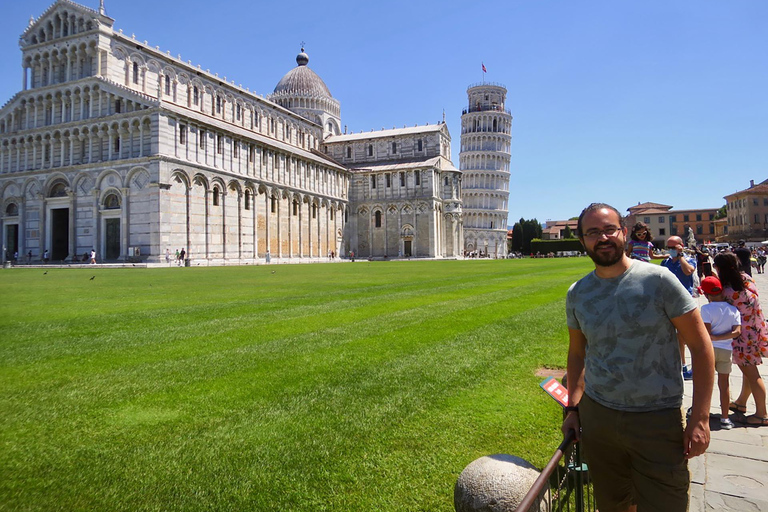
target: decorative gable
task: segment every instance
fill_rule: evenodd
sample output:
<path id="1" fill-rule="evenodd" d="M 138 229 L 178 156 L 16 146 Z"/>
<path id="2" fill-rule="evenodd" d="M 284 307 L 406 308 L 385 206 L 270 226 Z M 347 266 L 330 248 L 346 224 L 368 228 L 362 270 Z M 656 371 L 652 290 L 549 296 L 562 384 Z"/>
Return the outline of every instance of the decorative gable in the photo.
<path id="1" fill-rule="evenodd" d="M 114 25 L 114 20 L 105 14 L 68 0 L 56 0 L 37 20 L 31 19 L 28 27 L 20 37 L 20 43 L 22 47 L 50 42 L 55 40 L 98 29 L 101 24 L 110 28 Z"/>

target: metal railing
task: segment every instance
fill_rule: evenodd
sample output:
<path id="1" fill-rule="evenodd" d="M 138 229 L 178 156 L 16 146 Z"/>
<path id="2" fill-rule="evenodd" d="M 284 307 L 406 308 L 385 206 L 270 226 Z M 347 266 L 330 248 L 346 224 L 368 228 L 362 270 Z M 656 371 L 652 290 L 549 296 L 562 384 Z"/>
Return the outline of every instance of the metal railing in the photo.
<path id="1" fill-rule="evenodd" d="M 563 511 L 592 512 L 596 511 L 587 465 L 582 462 L 579 443 L 575 442 L 575 432 L 571 431 L 563 440 L 518 507 L 515 512 L 559 512 Z M 565 455 L 565 461 L 563 466 L 558 465 Z"/>

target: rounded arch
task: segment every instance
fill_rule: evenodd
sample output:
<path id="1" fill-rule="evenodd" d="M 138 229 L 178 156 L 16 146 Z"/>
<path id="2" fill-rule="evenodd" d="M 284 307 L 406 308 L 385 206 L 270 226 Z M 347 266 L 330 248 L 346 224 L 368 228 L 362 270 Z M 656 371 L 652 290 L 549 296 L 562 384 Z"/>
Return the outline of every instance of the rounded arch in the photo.
<path id="1" fill-rule="evenodd" d="M 171 171 L 170 179 L 171 185 L 175 184 L 179 184 L 183 186 L 188 189 L 192 186 L 192 181 L 188 175 L 184 170 L 178 168 Z"/>
<path id="2" fill-rule="evenodd" d="M 123 199 L 122 195 L 120 191 L 114 187 L 109 187 L 100 192 L 99 203 L 101 208 L 110 210 L 119 209 L 122 207 Z"/>
<path id="3" fill-rule="evenodd" d="M 0 185 L 0 197 L 8 199 L 14 197 L 19 196 L 20 187 L 16 182 L 12 181 L 7 181 L 4 185 Z"/>
<path id="4" fill-rule="evenodd" d="M 43 190 L 46 197 L 63 197 L 61 196 L 51 196 L 52 192 L 54 192 L 54 188 L 59 185 L 63 185 L 64 189 L 70 189 L 71 185 L 70 181 L 64 174 L 56 172 L 51 174 L 48 178 L 44 186 Z M 61 193 L 61 188 L 58 188 L 56 193 Z"/>
<path id="5" fill-rule="evenodd" d="M 114 169 L 106 169 L 100 173 L 96 180 L 96 184 L 97 188 L 103 188 L 105 182 L 107 186 L 111 186 L 119 188 L 123 188 L 123 179 L 118 172 Z"/>
<path id="6" fill-rule="evenodd" d="M 126 182 L 132 190 L 142 190 L 149 184 L 151 180 L 149 172 L 145 168 L 141 167 L 137 167 L 132 169 L 129 173 Z"/>
<path id="7" fill-rule="evenodd" d="M 192 183 L 201 187 L 205 188 L 205 190 L 211 190 L 211 183 L 206 175 L 201 173 L 197 173 L 192 179 Z"/>

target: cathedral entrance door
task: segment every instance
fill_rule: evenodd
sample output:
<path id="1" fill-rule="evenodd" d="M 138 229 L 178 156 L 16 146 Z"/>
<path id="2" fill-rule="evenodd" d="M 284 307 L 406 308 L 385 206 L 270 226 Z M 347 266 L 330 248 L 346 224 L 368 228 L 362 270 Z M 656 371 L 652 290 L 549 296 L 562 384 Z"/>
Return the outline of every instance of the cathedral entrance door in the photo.
<path id="1" fill-rule="evenodd" d="M 105 260 L 115 260 L 119 258 L 120 254 L 120 221 L 119 217 L 114 219 L 105 219 Z"/>
<path id="2" fill-rule="evenodd" d="M 404 257 L 411 257 L 412 255 L 412 241 L 410 240 L 404 240 L 403 244 L 404 246 Z"/>
<path id="3" fill-rule="evenodd" d="M 10 224 L 6 226 L 6 241 L 5 246 L 7 253 L 7 258 L 12 258 L 14 253 L 18 250 L 18 224 Z"/>
<path id="4" fill-rule="evenodd" d="M 60 261 L 67 258 L 69 251 L 69 208 L 56 208 L 50 210 L 51 216 L 51 242 L 50 261 Z"/>

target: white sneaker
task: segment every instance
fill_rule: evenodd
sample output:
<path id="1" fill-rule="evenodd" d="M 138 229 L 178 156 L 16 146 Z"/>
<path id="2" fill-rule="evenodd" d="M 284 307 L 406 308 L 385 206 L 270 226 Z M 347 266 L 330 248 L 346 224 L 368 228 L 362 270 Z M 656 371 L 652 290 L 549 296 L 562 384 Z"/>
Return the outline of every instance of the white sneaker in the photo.
<path id="1" fill-rule="evenodd" d="M 720 421 L 720 428 L 723 430 L 728 430 L 732 429 L 734 425 L 730 419 L 728 418 L 721 418 Z"/>

